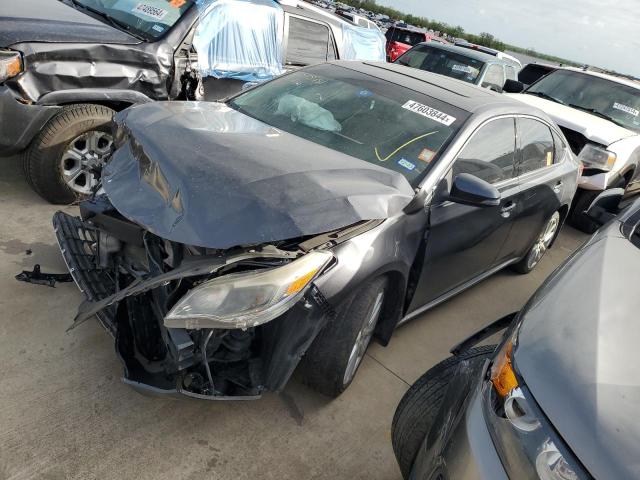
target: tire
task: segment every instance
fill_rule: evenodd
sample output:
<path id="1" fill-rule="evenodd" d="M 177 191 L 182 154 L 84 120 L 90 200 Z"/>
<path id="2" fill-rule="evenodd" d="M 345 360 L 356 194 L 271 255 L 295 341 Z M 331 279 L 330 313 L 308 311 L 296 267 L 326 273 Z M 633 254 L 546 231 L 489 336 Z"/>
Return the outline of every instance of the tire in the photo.
<path id="1" fill-rule="evenodd" d="M 459 362 L 466 360 L 481 361 L 492 356 L 495 351 L 495 345 L 472 348 L 456 356 L 450 357 L 434 366 L 417 380 L 404 395 L 395 412 L 391 429 L 393 450 L 400 468 L 403 478 L 408 479 L 418 452 L 432 425 L 442 405 L 449 384 Z"/>
<path id="2" fill-rule="evenodd" d="M 63 170 L 63 156 L 73 146 L 72 142 L 79 142 L 84 135 L 97 135 L 105 140 L 99 145 L 102 153 L 98 154 L 91 152 L 92 158 L 100 157 L 101 161 L 107 158 L 111 145 L 104 142 L 111 139 L 111 130 L 110 126 L 114 110 L 101 105 L 87 104 L 76 104 L 65 107 L 46 124 L 41 131 L 34 139 L 22 157 L 25 176 L 30 186 L 43 198 L 53 204 L 68 204 L 73 202 L 78 198 L 88 194 L 77 190 L 81 190 L 79 184 L 76 190 L 72 189 L 64 179 Z M 89 175 L 89 167 L 77 167 L 84 170 L 81 175 Z M 85 160 L 77 160 L 79 165 L 84 165 Z M 88 150 L 88 142 L 85 146 Z"/>
<path id="3" fill-rule="evenodd" d="M 387 278 L 380 277 L 361 288 L 344 301 L 338 308 L 334 319 L 322 329 L 301 361 L 300 366 L 304 383 L 320 393 L 330 397 L 337 397 L 350 385 L 360 364 L 366 350 L 369 344 L 378 321 L 382 315 Z M 353 357 L 358 339 L 362 342 L 357 350 L 362 356 Z M 364 339 L 362 332 L 370 332 L 369 339 Z"/>
<path id="4" fill-rule="evenodd" d="M 567 223 L 573 227 L 583 232 L 593 234 L 599 226 L 583 213 L 591 204 L 593 202 L 600 192 L 596 191 L 578 189 L 574 198 L 572 207 L 567 220 Z"/>
<path id="5" fill-rule="evenodd" d="M 522 274 L 527 274 L 534 270 L 544 256 L 551 243 L 557 234 L 560 227 L 560 223 L 561 219 L 559 211 L 555 211 L 546 223 L 541 232 L 534 243 L 528 251 L 524 258 L 512 266 L 513 270 Z"/>

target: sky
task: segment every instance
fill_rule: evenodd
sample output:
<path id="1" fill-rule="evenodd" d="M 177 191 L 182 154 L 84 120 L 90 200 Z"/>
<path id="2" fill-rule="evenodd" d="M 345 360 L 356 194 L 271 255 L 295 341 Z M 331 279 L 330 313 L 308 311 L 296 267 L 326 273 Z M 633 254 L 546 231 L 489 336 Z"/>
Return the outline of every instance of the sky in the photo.
<path id="1" fill-rule="evenodd" d="M 640 77 L 640 0 L 536 0 L 532 1 L 510 0 L 377 0 L 377 4 L 392 7 L 401 11 L 454 25 L 460 25 L 469 33 L 487 32 L 507 43 L 591 65 L 607 68 Z"/>

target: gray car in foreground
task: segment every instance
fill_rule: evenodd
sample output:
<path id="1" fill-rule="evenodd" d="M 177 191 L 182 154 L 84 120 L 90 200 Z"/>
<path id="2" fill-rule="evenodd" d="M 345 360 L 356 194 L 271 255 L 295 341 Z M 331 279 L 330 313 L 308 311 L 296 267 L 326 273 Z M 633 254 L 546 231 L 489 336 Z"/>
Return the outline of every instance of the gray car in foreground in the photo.
<path id="1" fill-rule="evenodd" d="M 559 268 L 550 277 L 519 313 L 505 317 L 452 350 L 454 356 L 435 366 L 413 385 L 399 405 L 393 422 L 393 446 L 404 477 L 414 479 L 540 479 L 544 480 L 609 479 L 640 478 L 640 375 L 638 371 L 640 256 L 640 204 L 638 200 L 605 226 Z M 508 329 L 500 346 L 470 347 L 507 324 Z M 607 217 L 607 210 L 595 204 L 589 214 Z"/>
<path id="2" fill-rule="evenodd" d="M 116 150 L 102 174 L 103 193 L 80 204 L 81 219 L 58 211 L 53 221 L 65 260 L 88 300 L 80 308 L 74 326 L 97 314 L 116 338 L 116 349 L 125 366 L 125 380 L 135 387 L 159 393 L 179 393 L 206 399 L 259 397 L 262 392 L 281 390 L 300 361 L 305 381 L 324 394 L 338 395 L 350 384 L 373 336 L 386 345 L 397 323 L 410 319 L 502 268 L 512 266 L 523 274 L 532 270 L 555 239 L 576 190 L 579 167 L 561 132 L 542 112 L 501 95 L 437 75 L 397 65 L 339 62 L 304 68 L 247 91 L 223 103 L 156 102 L 124 110 L 115 117 L 114 142 Z"/>

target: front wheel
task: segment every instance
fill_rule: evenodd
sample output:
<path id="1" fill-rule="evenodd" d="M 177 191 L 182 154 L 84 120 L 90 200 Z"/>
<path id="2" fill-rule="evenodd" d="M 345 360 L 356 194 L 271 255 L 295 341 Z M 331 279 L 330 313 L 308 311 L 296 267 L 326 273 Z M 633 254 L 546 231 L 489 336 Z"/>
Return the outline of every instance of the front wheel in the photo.
<path id="1" fill-rule="evenodd" d="M 591 234 L 597 230 L 598 225 L 584 213 L 595 199 L 601 192 L 588 190 L 578 189 L 574 197 L 573 204 L 567 220 L 567 223 L 573 227 L 585 233 Z"/>
<path id="2" fill-rule="evenodd" d="M 328 396 L 337 397 L 350 385 L 363 359 L 383 311 L 385 296 L 386 278 L 378 278 L 355 292 L 338 308 L 335 318 L 320 332 L 302 360 L 300 366 L 303 373 L 304 382 L 317 391 Z"/>
<path id="3" fill-rule="evenodd" d="M 538 265 L 556 236 L 559 228 L 560 228 L 560 214 L 557 210 L 547 222 L 533 245 L 524 258 L 514 265 L 513 268 L 517 272 L 525 274 L 530 272 Z"/>
<path id="4" fill-rule="evenodd" d="M 112 141 L 110 125 L 114 110 L 101 105 L 78 104 L 68 106 L 50 120 L 32 142 L 23 155 L 23 165 L 26 178 L 31 187 L 44 199 L 55 204 L 69 204 L 77 199 L 90 194 L 98 181 L 97 173 L 105 163 L 111 153 Z"/>
<path id="5" fill-rule="evenodd" d="M 442 405 L 447 391 L 447 387 L 456 371 L 459 363 L 463 361 L 482 362 L 493 355 L 496 345 L 472 348 L 463 352 L 456 356 L 450 357 L 434 366 L 415 382 L 404 395 L 396 410 L 391 427 L 393 450 L 400 468 L 403 478 L 408 479 L 418 452 L 423 442 L 429 433 Z"/>

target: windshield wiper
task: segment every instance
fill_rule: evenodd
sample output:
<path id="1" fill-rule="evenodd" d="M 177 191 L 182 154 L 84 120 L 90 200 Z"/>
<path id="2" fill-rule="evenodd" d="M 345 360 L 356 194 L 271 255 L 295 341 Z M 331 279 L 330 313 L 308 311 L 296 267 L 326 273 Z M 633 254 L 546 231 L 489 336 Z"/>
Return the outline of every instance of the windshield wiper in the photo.
<path id="1" fill-rule="evenodd" d="M 535 91 L 527 91 L 524 93 L 537 96 L 541 98 L 549 100 L 559 104 L 566 105 L 562 101 L 543 92 Z"/>
<path id="2" fill-rule="evenodd" d="M 589 113 L 609 121 L 621 127 L 626 128 L 630 128 L 625 125 L 609 116 L 595 109 L 581 106 L 574 104 L 569 104 L 570 107 Z"/>
<path id="3" fill-rule="evenodd" d="M 119 30 L 123 30 L 127 33 L 136 38 L 143 41 L 149 41 L 144 36 L 137 33 L 126 23 L 118 20 L 105 13 L 95 9 L 87 6 L 81 3 L 77 0 L 70 0 L 72 4 L 79 8 L 87 11 L 102 18 L 108 22 L 112 26 Z"/>

